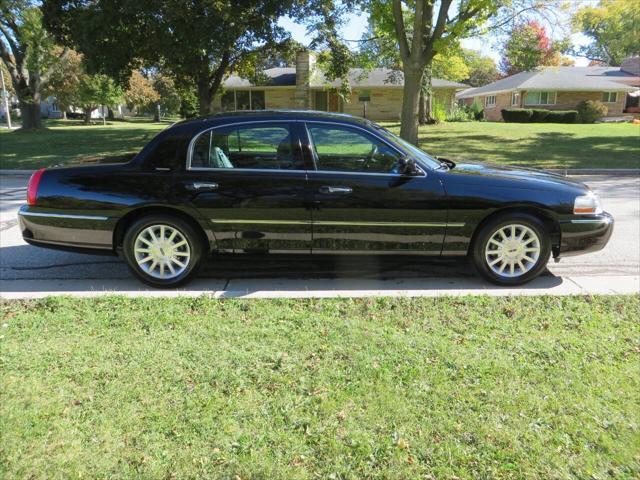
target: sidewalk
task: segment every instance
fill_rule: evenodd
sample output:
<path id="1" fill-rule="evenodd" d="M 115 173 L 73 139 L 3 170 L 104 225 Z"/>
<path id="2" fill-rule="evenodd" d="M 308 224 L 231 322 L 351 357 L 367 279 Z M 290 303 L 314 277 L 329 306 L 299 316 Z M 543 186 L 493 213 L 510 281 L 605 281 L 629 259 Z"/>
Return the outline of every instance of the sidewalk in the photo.
<path id="1" fill-rule="evenodd" d="M 87 288 L 87 280 L 16 280 L 0 282 L 0 299 L 25 299 L 38 298 L 54 295 L 71 295 L 75 297 L 94 297 L 112 295 L 121 295 L 133 297 L 195 297 L 203 295 L 215 298 L 350 298 L 377 296 L 399 297 L 474 296 L 557 295 L 640 294 L 640 276 L 591 276 L 573 275 L 560 277 L 546 274 L 521 287 L 513 288 L 496 287 L 478 278 L 411 278 L 384 280 L 373 280 L 360 278 L 316 279 L 197 279 L 182 289 L 163 290 L 149 288 L 133 279 L 113 279 L 95 282 L 92 288 Z"/>

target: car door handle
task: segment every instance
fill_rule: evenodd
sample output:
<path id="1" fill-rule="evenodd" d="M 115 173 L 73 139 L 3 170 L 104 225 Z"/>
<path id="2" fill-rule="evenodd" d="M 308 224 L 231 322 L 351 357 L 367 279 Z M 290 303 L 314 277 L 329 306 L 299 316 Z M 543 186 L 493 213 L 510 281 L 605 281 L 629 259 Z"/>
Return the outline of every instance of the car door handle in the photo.
<path id="1" fill-rule="evenodd" d="M 337 186 L 322 186 L 319 188 L 319 192 L 323 194 L 349 194 L 353 191 L 351 187 Z"/>
<path id="2" fill-rule="evenodd" d="M 193 183 L 186 185 L 189 190 L 199 191 L 210 190 L 214 190 L 218 189 L 218 184 L 214 182 L 193 182 Z"/>

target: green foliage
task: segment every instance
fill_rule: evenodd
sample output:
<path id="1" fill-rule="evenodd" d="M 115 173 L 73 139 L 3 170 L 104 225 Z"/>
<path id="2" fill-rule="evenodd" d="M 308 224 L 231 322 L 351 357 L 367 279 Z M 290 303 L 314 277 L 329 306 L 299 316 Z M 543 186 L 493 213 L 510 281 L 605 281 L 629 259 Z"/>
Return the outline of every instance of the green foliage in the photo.
<path id="1" fill-rule="evenodd" d="M 640 296 L 406 298 L 259 300 L 195 298 L 123 298 L 78 299 L 55 297 L 34 301 L 0 302 L 2 356 L 0 418 L 3 438 L 1 471 L 4 478 L 233 479 L 305 480 L 310 479 L 631 479 L 640 476 L 640 461 L 637 456 L 640 365 L 637 349 Z"/>
<path id="2" fill-rule="evenodd" d="M 505 109 L 501 110 L 502 115 L 504 122 L 515 123 L 576 123 L 578 119 L 578 110 L 569 110 L 563 111 L 557 110 L 535 109 L 523 109 L 517 108 L 515 109 Z"/>
<path id="3" fill-rule="evenodd" d="M 138 110 L 155 105 L 155 103 L 159 101 L 160 95 L 155 89 L 152 81 L 144 76 L 140 71 L 136 70 L 132 72 L 128 82 L 128 87 L 124 94 L 124 99 L 127 105 L 130 110 Z"/>
<path id="4" fill-rule="evenodd" d="M 563 123 L 570 124 L 577 123 L 579 118 L 579 112 L 576 110 L 571 110 L 561 111 L 549 111 L 545 119 L 545 123 Z"/>
<path id="5" fill-rule="evenodd" d="M 484 109 L 481 103 L 477 102 L 473 102 L 471 106 L 469 107 L 471 112 L 473 113 L 474 118 L 476 121 L 480 121 L 484 120 Z"/>
<path id="6" fill-rule="evenodd" d="M 502 117 L 505 122 L 516 123 L 530 123 L 532 118 L 533 113 L 531 109 L 523 109 L 517 108 L 515 109 L 502 109 L 501 111 Z"/>
<path id="7" fill-rule="evenodd" d="M 467 122 L 475 120 L 475 114 L 469 107 L 465 106 L 461 106 L 455 103 L 448 114 L 447 113 L 446 120 L 448 122 Z"/>
<path id="8" fill-rule="evenodd" d="M 578 9 L 573 19 L 574 28 L 591 39 L 592 43 L 579 49 L 579 53 L 590 59 L 601 61 L 611 65 L 619 65 L 625 57 L 640 53 L 640 35 L 638 28 L 640 21 L 640 11 L 637 0 L 601 0 L 598 5 L 586 5 Z"/>
<path id="9" fill-rule="evenodd" d="M 85 75 L 81 77 L 78 86 L 78 102 L 86 112 L 86 109 L 90 111 L 102 105 L 107 106 L 113 106 L 119 103 L 123 97 L 122 89 L 108 76 L 99 74 L 93 75 Z"/>
<path id="10" fill-rule="evenodd" d="M 447 113 L 446 106 L 439 102 L 435 100 L 432 103 L 432 110 L 431 114 L 433 119 L 437 123 L 445 121 L 447 117 Z"/>
<path id="11" fill-rule="evenodd" d="M 499 73 L 495 62 L 491 57 L 485 56 L 474 50 L 464 49 L 462 51 L 463 58 L 469 72 L 467 77 L 461 80 L 464 83 L 473 87 L 479 87 L 496 81 L 499 77 Z"/>
<path id="12" fill-rule="evenodd" d="M 69 50 L 64 57 L 53 69 L 50 79 L 43 91 L 43 95 L 55 97 L 61 111 L 65 111 L 70 107 L 80 104 L 78 96 L 79 81 L 85 75 L 84 68 L 82 61 L 82 56 L 73 50 Z"/>
<path id="13" fill-rule="evenodd" d="M 550 112 L 548 109 L 537 109 L 533 108 L 535 109 L 531 109 L 531 120 L 530 118 L 531 123 L 541 123 L 545 122 L 547 117 Z"/>
<path id="14" fill-rule="evenodd" d="M 608 112 L 608 107 L 599 101 L 585 100 L 579 102 L 577 106 L 577 110 L 579 114 L 579 121 L 582 123 L 593 123 L 600 118 L 606 116 Z"/>
<path id="15" fill-rule="evenodd" d="M 176 115 L 180 111 L 181 99 L 179 90 L 176 86 L 172 76 L 161 73 L 157 73 L 153 79 L 153 86 L 160 96 L 159 102 L 162 110 L 165 115 Z"/>
<path id="16" fill-rule="evenodd" d="M 135 2 L 120 0 L 101 2 L 66 0 L 45 0 L 43 4 L 47 23 L 60 39 L 77 46 L 86 56 L 91 70 L 109 74 L 124 84 L 131 71 L 139 68 L 141 64 L 159 66 L 172 73 L 178 83 L 196 86 L 200 113 L 212 113 L 214 96 L 220 92 L 223 79 L 230 71 L 246 69 L 288 38 L 288 34 L 276 23 L 279 18 L 291 12 L 294 1 L 269 0 L 238 2 L 222 2 L 210 0 L 195 2 L 187 0 L 139 0 Z"/>
<path id="17" fill-rule="evenodd" d="M 541 66 L 558 65 L 562 63 L 561 53 L 569 47 L 566 40 L 554 42 L 550 39 L 544 26 L 536 21 L 531 20 L 513 27 L 508 38 L 503 45 L 501 68 L 506 74 L 511 75 L 521 72 L 533 70 Z"/>

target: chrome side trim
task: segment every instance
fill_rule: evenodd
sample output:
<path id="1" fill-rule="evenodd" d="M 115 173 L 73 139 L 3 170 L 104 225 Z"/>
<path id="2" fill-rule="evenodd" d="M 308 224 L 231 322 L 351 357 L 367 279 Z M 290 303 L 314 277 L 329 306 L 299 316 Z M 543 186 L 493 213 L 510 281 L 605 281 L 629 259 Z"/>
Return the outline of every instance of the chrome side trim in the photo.
<path id="1" fill-rule="evenodd" d="M 354 128 L 362 131 L 374 137 L 389 147 L 402 155 L 407 155 L 407 153 L 392 145 L 385 139 L 376 133 L 356 125 L 328 121 L 296 119 L 294 120 L 263 120 L 232 122 L 207 128 L 197 133 L 190 141 L 187 152 L 186 167 L 186 171 L 208 171 L 212 172 L 219 171 L 240 173 L 245 172 L 286 173 L 288 172 L 293 173 L 355 175 L 381 176 L 392 177 L 406 177 L 404 174 L 339 171 L 334 171 L 298 169 L 280 169 L 222 168 L 191 167 L 193 150 L 195 144 L 199 136 L 216 129 L 239 125 L 243 125 L 261 123 L 300 123 L 304 124 L 306 129 L 307 123 L 329 124 L 341 127 Z M 418 161 L 418 165 L 421 174 L 413 177 L 426 177 L 427 173 L 424 166 Z M 307 130 L 307 135 L 311 141 L 310 135 Z M 316 163 L 314 152 L 314 164 Z"/>
<path id="2" fill-rule="evenodd" d="M 86 215 L 65 214 L 49 213 L 35 212 L 31 212 L 19 211 L 18 214 L 24 216 L 42 217 L 53 218 L 71 219 L 84 220 L 90 220 L 105 221 L 109 219 L 109 217 L 102 216 Z"/>
<path id="3" fill-rule="evenodd" d="M 213 224 L 242 224 L 287 225 L 307 225 L 330 226 L 368 226 L 403 227 L 463 227 L 465 223 L 429 222 L 377 222 L 355 221 L 321 221 L 299 220 L 267 220 L 227 219 L 210 219 Z"/>

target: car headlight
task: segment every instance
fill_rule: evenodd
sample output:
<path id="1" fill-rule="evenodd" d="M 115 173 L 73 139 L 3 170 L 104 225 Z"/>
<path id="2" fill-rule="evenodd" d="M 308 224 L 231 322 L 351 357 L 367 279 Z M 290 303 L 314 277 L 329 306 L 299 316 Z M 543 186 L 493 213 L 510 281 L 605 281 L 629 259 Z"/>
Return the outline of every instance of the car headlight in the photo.
<path id="1" fill-rule="evenodd" d="M 589 194 L 576 197 L 574 203 L 573 214 L 589 214 L 594 215 L 601 214 L 603 210 L 599 197 L 595 193 L 590 192 Z"/>

